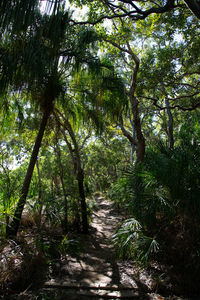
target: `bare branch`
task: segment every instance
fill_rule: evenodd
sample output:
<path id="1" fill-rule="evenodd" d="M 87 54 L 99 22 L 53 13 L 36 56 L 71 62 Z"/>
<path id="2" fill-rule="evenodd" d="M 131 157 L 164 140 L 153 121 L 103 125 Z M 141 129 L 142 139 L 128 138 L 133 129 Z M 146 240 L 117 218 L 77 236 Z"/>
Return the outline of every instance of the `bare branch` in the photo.
<path id="1" fill-rule="evenodd" d="M 118 125 L 122 131 L 123 135 L 129 140 L 132 145 L 137 146 L 137 144 L 135 140 L 131 134 L 126 130 L 123 124 L 123 119 L 121 115 L 120 122 Z"/>
<path id="2" fill-rule="evenodd" d="M 195 104 L 194 104 L 190 107 L 184 107 L 180 105 L 176 104 L 176 105 L 169 106 L 169 109 L 173 109 L 177 108 L 183 111 L 192 111 L 200 107 L 200 102 L 199 102 Z M 159 99 L 158 99 L 151 97 L 141 96 L 137 98 L 139 98 L 148 99 L 146 100 L 151 100 L 154 106 L 158 108 L 160 110 L 166 110 L 167 108 L 166 106 L 162 106 L 157 103 Z M 168 100 L 173 101 L 171 100 L 175 100 L 177 99 L 172 99 L 168 98 Z"/>
<path id="3" fill-rule="evenodd" d="M 112 14 L 110 15 L 104 15 L 100 17 L 95 20 L 89 21 L 91 20 L 82 21 L 80 22 L 72 20 L 70 21 L 75 25 L 82 25 L 86 24 L 95 25 L 101 22 L 106 19 L 117 19 L 115 18 L 121 19 L 127 17 L 135 21 L 140 20 L 142 20 L 148 17 L 149 15 L 154 14 L 162 14 L 170 11 L 177 8 L 183 7 L 183 5 L 179 4 L 175 5 L 175 0 L 168 0 L 164 6 L 159 5 L 154 1 L 151 2 L 155 5 L 146 10 L 142 10 L 134 3 L 138 1 L 126 0 L 119 0 L 119 4 L 115 3 L 111 0 L 102 0 L 105 6 L 106 6 L 111 10 Z M 123 5 L 125 4 L 130 6 L 130 10 Z"/>

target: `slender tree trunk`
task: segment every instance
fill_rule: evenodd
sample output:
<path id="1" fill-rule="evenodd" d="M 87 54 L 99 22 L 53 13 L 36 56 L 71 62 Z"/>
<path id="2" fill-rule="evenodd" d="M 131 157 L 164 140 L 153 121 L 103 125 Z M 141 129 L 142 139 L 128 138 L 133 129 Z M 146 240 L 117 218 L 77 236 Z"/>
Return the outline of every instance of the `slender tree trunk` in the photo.
<path id="1" fill-rule="evenodd" d="M 38 160 L 37 158 L 36 165 L 38 177 L 38 201 L 40 208 L 41 206 L 42 189 L 41 180 L 39 165 Z M 41 207 L 40 209 L 41 212 Z"/>
<path id="2" fill-rule="evenodd" d="M 60 176 L 62 188 L 63 189 L 64 205 L 64 218 L 62 226 L 64 234 L 65 233 L 69 232 L 68 231 L 68 210 L 67 195 L 64 182 L 64 178 L 63 175 Z"/>
<path id="3" fill-rule="evenodd" d="M 127 46 L 129 50 L 129 53 L 132 57 L 135 63 L 135 67 L 133 71 L 132 80 L 131 86 L 129 92 L 129 96 L 131 107 L 132 114 L 133 118 L 132 121 L 134 125 L 135 134 L 136 138 L 137 145 L 136 146 L 136 162 L 141 162 L 144 160 L 145 152 L 145 140 L 144 136 L 142 132 L 140 116 L 140 114 L 138 106 L 138 100 L 135 94 L 137 83 L 137 76 L 140 64 L 140 60 L 139 59 L 133 52 L 129 44 L 127 42 Z"/>
<path id="4" fill-rule="evenodd" d="M 73 165 L 73 175 L 76 175 L 77 173 L 77 161 L 76 157 L 74 153 L 74 151 L 71 144 L 68 140 L 65 132 L 64 125 L 63 126 L 62 133 L 65 141 L 67 145 L 72 159 Z M 79 200 L 78 200 L 76 213 L 75 215 L 75 219 L 76 221 L 75 222 L 78 233 L 80 230 L 80 224 L 81 224 L 79 212 L 79 207 L 78 209 L 79 204 Z"/>
<path id="5" fill-rule="evenodd" d="M 42 214 L 43 203 L 42 202 L 42 185 L 41 181 L 40 170 L 38 160 L 38 159 L 37 157 L 36 165 L 38 177 L 38 198 L 37 203 L 38 201 L 37 205 L 38 203 L 37 207 L 38 206 L 37 210 L 38 214 L 37 223 L 38 228 L 40 228 L 41 224 Z"/>
<path id="6" fill-rule="evenodd" d="M 68 207 L 67 198 L 67 194 L 64 181 L 64 168 L 61 159 L 61 152 L 60 148 L 58 144 L 58 140 L 56 136 L 56 140 L 57 144 L 55 150 L 56 153 L 58 157 L 58 161 L 60 172 L 60 178 L 63 192 L 64 208 L 64 219 L 62 223 L 63 232 L 66 234 L 68 231 Z"/>
<path id="7" fill-rule="evenodd" d="M 119 125 L 124 136 L 129 140 L 131 149 L 130 158 L 130 162 L 133 163 L 133 155 L 136 149 L 137 144 L 136 139 L 134 127 L 133 120 L 132 122 L 131 117 L 129 118 L 132 126 L 132 135 L 129 131 L 128 132 L 125 128 L 123 124 L 123 118 L 121 115 L 121 119 Z"/>
<path id="8" fill-rule="evenodd" d="M 29 164 L 24 181 L 21 192 L 21 195 L 17 205 L 13 219 L 13 220 L 10 225 L 10 226 L 7 227 L 7 232 L 6 230 L 7 237 L 14 236 L 16 236 L 18 231 L 24 206 L 26 202 L 27 195 L 28 193 L 31 180 L 35 164 L 36 164 L 37 158 L 41 144 L 44 133 L 46 126 L 50 113 L 49 109 L 43 113 L 43 117 L 41 122 L 40 127 L 34 146 L 30 160 Z"/>
<path id="9" fill-rule="evenodd" d="M 136 137 L 134 124 L 131 118 L 130 109 L 128 109 L 128 115 L 129 119 L 132 129 L 132 135 L 134 142 L 136 139 Z M 131 153 L 130 160 L 132 164 L 133 162 L 133 156 L 136 149 L 135 150 L 135 145 L 131 143 L 130 142 L 131 149 Z"/>
<path id="10" fill-rule="evenodd" d="M 68 140 L 65 132 L 65 130 L 63 127 L 62 132 L 63 136 L 66 143 L 72 159 L 73 164 L 73 168 L 74 176 L 77 172 L 77 164 L 73 149 L 71 144 Z"/>
<path id="11" fill-rule="evenodd" d="M 87 208 L 85 199 L 85 195 L 84 184 L 83 185 L 84 179 L 84 173 L 82 168 L 79 168 L 77 175 L 77 179 L 78 183 L 79 193 L 81 201 L 81 209 L 82 221 L 82 225 L 83 233 L 88 233 L 88 225 L 87 212 Z"/>
<path id="12" fill-rule="evenodd" d="M 137 162 L 141 162 L 144 160 L 145 152 L 145 139 L 142 132 L 141 125 L 140 117 L 139 112 L 138 105 L 138 101 L 136 97 L 134 95 L 130 94 L 129 98 L 130 98 L 131 107 L 132 109 L 133 121 L 135 132 L 137 144 L 136 147 L 136 160 Z"/>
<path id="13" fill-rule="evenodd" d="M 72 149 L 69 148 L 71 155 L 72 153 L 73 164 L 74 162 L 74 167 L 77 171 L 77 176 L 78 186 L 81 204 L 82 227 L 83 234 L 84 233 L 88 233 L 88 227 L 87 208 L 85 196 L 84 185 L 84 174 L 83 170 L 81 166 L 81 159 L 79 151 L 79 148 L 77 143 L 76 138 L 70 123 L 68 120 L 62 116 L 62 118 L 64 118 L 65 122 L 65 124 L 62 124 L 66 129 L 68 131 L 72 141 L 74 148 L 74 152 L 73 154 Z M 74 161 L 74 154 L 76 159 Z M 65 133 L 62 134 L 65 136 Z"/>
<path id="14" fill-rule="evenodd" d="M 173 117 L 169 106 L 169 102 L 167 98 L 165 100 L 165 104 L 167 109 L 168 121 L 168 125 L 167 132 L 169 140 L 169 147 L 172 151 L 174 147 L 174 141 L 173 126 L 174 122 L 173 121 Z"/>
<path id="15" fill-rule="evenodd" d="M 84 174 L 83 170 L 81 166 L 81 161 L 78 144 L 77 144 L 75 136 L 70 123 L 66 120 L 65 119 L 66 125 L 66 126 L 70 135 L 74 145 L 74 149 L 76 158 L 77 170 L 77 177 L 79 192 L 81 203 L 81 207 L 82 223 L 82 227 L 83 233 L 88 233 L 88 225 L 87 212 L 87 208 L 85 196 L 84 185 Z"/>
<path id="16" fill-rule="evenodd" d="M 138 106 L 138 101 L 136 97 L 135 97 L 133 93 L 129 93 L 129 98 L 131 106 L 132 118 L 131 123 L 133 131 L 132 134 L 125 129 L 123 125 L 123 119 L 121 116 L 121 122 L 119 125 L 125 137 L 127 137 L 132 147 L 133 151 L 136 151 L 136 161 L 141 163 L 144 159 L 145 153 L 145 140 L 144 136 L 142 132 L 140 117 Z"/>
<path id="17" fill-rule="evenodd" d="M 139 70 L 140 62 L 139 58 L 137 56 L 132 50 L 130 45 L 127 41 L 127 48 L 125 48 L 111 40 L 105 39 L 104 38 L 105 41 L 110 43 L 117 48 L 123 52 L 128 53 L 132 58 L 135 64 L 133 71 L 131 85 L 128 93 L 131 106 L 132 120 L 134 127 L 136 139 L 136 162 L 141 162 L 144 160 L 145 152 L 145 140 L 144 136 L 142 132 L 140 117 L 138 106 L 138 101 L 135 95 L 137 83 L 137 75 Z M 134 142 L 131 142 L 134 140 L 132 136 L 125 131 L 123 131 L 123 134 L 128 138 L 130 142 L 134 145 Z"/>
<path id="18" fill-rule="evenodd" d="M 173 118 L 170 108 L 168 97 L 165 87 L 165 86 L 163 82 L 161 82 L 161 88 L 162 86 L 163 93 L 165 96 L 164 103 L 166 107 L 166 111 L 168 116 L 168 118 L 167 133 L 169 141 L 169 147 L 172 151 L 174 147 L 174 138 L 173 129 L 174 125 Z"/>

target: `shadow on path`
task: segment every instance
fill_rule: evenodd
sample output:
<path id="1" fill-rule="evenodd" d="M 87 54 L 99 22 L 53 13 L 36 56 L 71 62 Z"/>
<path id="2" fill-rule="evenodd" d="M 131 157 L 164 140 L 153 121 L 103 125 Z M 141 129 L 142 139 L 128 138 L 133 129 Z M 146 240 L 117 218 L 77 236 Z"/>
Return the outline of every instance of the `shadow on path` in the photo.
<path id="1" fill-rule="evenodd" d="M 43 286 L 47 289 L 56 288 L 58 294 L 56 299 L 75 299 L 156 299 L 149 296 L 148 293 L 149 292 L 148 287 L 141 282 L 138 278 L 135 281 L 134 267 L 133 263 L 117 261 L 111 240 L 111 238 L 115 231 L 118 223 L 122 220 L 113 207 L 112 203 L 100 196 L 96 197 L 96 203 L 98 208 L 93 215 L 89 235 L 84 236 L 84 244 L 85 252 L 78 257 L 73 257 L 69 255 L 60 263 L 59 270 L 59 274 L 54 275 L 52 274 L 51 280 Z"/>

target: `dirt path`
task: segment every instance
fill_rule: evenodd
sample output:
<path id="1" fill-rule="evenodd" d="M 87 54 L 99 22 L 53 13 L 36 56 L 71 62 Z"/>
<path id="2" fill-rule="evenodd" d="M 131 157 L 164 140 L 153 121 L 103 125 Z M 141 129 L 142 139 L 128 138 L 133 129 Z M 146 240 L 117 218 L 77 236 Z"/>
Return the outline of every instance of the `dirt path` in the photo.
<path id="1" fill-rule="evenodd" d="M 78 257 L 73 257 L 68 255 L 61 261 L 57 264 L 57 272 L 52 273 L 50 280 L 44 284 L 45 291 L 54 291 L 54 295 L 55 299 L 128 299 L 165 299 L 162 297 L 150 292 L 153 282 L 149 274 L 138 271 L 133 262 L 118 261 L 115 256 L 113 246 L 111 242 L 111 238 L 117 227 L 121 219 L 113 207 L 112 203 L 100 196 L 96 197 L 97 210 L 92 217 L 90 234 L 84 238 L 84 245 L 85 251 Z"/>

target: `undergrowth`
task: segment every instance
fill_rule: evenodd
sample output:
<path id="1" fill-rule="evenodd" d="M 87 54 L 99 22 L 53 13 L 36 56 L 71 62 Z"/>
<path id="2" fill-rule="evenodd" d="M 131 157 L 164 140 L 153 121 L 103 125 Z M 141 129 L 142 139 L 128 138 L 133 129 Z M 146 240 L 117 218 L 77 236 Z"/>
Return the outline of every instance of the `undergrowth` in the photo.
<path id="1" fill-rule="evenodd" d="M 198 145 L 193 142 L 188 141 L 176 147 L 173 151 L 169 149 L 162 143 L 158 144 L 156 149 L 148 149 L 144 163 L 132 165 L 112 187 L 109 193 L 110 198 L 115 201 L 117 205 L 129 212 L 129 219 L 124 222 L 113 237 L 114 244 L 120 257 L 133 258 L 138 265 L 146 265 L 153 260 L 173 266 L 173 273 L 172 277 L 176 284 L 188 291 L 193 292 L 197 291 L 198 281 L 200 274 L 200 183 L 200 153 Z"/>

